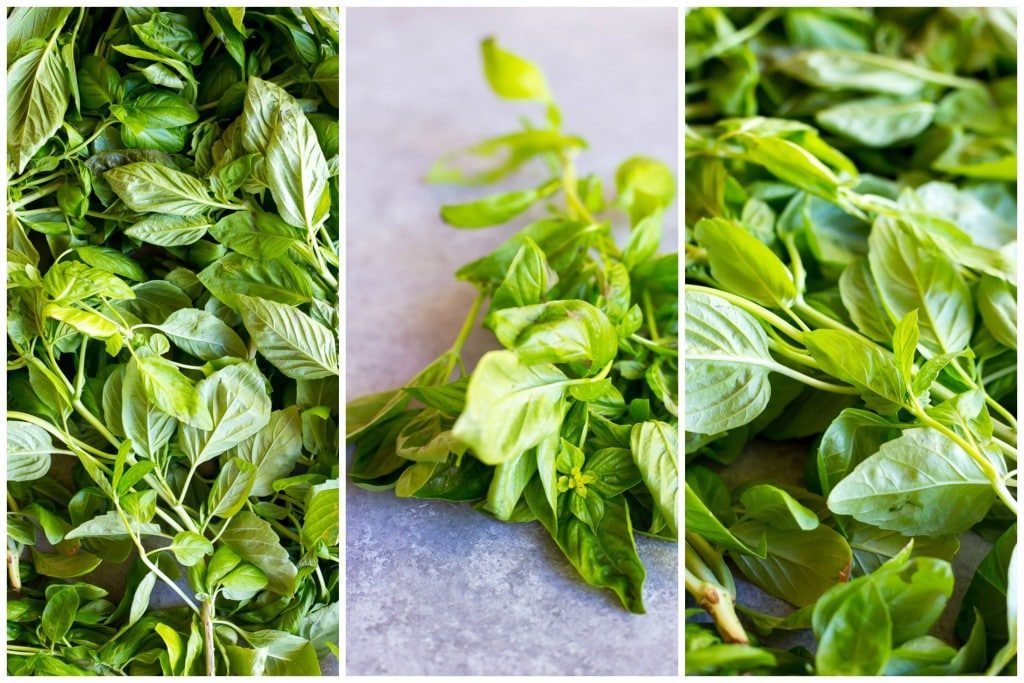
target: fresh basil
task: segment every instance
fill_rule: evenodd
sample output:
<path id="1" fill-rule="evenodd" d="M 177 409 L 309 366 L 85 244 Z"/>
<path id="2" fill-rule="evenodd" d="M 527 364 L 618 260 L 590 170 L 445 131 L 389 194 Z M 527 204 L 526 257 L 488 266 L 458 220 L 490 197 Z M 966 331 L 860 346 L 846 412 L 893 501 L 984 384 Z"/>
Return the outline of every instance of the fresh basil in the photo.
<path id="1" fill-rule="evenodd" d="M 494 92 L 505 99 L 530 101 L 543 107 L 544 119 L 523 126 L 523 130 L 494 137 L 437 163 L 429 174 L 432 180 L 476 185 L 496 181 L 536 159 L 539 176 L 532 186 L 441 208 L 441 218 L 455 228 L 479 228 L 509 222 L 544 200 L 548 216 L 528 223 L 493 252 L 462 267 L 455 276 L 476 286 L 479 294 L 451 348 L 401 388 L 354 399 L 347 406 L 348 439 L 355 451 L 350 473 L 355 485 L 376 491 L 393 489 L 397 496 L 472 502 L 479 511 L 508 522 L 539 521 L 586 583 L 612 591 L 630 612 L 643 613 L 645 571 L 634 540 L 637 532 L 672 540 L 678 536 L 678 256 L 660 253 L 665 212 L 676 196 L 676 178 L 666 165 L 640 156 L 625 161 L 616 172 L 614 205 L 606 201 L 597 176 L 579 176 L 574 157 L 585 141 L 563 131 L 550 86 L 537 66 L 487 39 L 482 46 L 486 77 Z M 481 322 L 503 348 L 486 353 L 471 370 L 464 367 L 461 353 L 468 336 Z M 629 237 L 622 248 L 614 241 L 610 223 L 615 205 L 630 215 Z M 496 158 L 508 154 L 490 170 L 470 174 L 461 163 L 466 156 Z M 260 332 L 252 327 L 244 298 L 242 316 L 264 354 Z"/>
<path id="2" fill-rule="evenodd" d="M 336 10 L 311 8 L 16 8 L 8 10 L 8 411 L 7 415 L 8 613 L 7 670 L 10 675 L 320 675 L 320 660 L 337 653 L 340 587 L 338 358 L 339 300 L 339 18 Z M 112 577 L 124 577 L 113 598 L 101 587 Z"/>
<path id="3" fill-rule="evenodd" d="M 685 262 L 686 588 L 693 606 L 685 627 L 688 671 L 731 675 L 949 675 L 1013 673 L 1016 669 L 1016 596 L 1012 573 L 1017 517 L 1017 289 L 1012 257 L 1017 244 L 1016 13 L 1013 9 L 901 10 L 890 8 L 704 8 L 685 12 Z M 980 536 L 996 542 L 986 559 L 955 587 L 952 566 L 961 545 Z M 931 630 L 955 593 L 965 592 L 953 642 Z M 784 616 L 761 614 L 750 607 L 754 589 L 790 604 L 795 610 Z M 781 651 L 771 631 L 809 629 L 814 646 Z M 782 449 L 763 449 L 764 441 L 781 442 Z"/>

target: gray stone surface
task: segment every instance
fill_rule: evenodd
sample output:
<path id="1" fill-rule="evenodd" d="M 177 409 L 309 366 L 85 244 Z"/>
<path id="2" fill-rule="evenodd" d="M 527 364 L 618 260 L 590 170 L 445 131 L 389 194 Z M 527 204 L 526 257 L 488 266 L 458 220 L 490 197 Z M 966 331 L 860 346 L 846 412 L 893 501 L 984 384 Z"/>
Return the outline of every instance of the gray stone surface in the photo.
<path id="1" fill-rule="evenodd" d="M 647 154 L 674 165 L 677 156 L 676 17 L 675 10 L 485 10 L 353 9 L 348 11 L 348 139 L 346 396 L 350 398 L 401 384 L 449 346 L 475 294 L 471 287 L 452 279 L 453 270 L 504 241 L 513 228 L 456 232 L 438 220 L 439 204 L 479 197 L 480 190 L 428 186 L 421 179 L 437 156 L 516 126 L 517 116 L 537 109 L 498 101 L 487 89 L 480 66 L 478 40 L 489 34 L 543 66 L 563 110 L 567 128 L 588 137 L 592 147 L 580 157 L 581 168 L 610 178 L 619 162 L 634 154 Z M 639 538 L 639 550 L 648 572 L 645 616 L 628 615 L 609 592 L 586 587 L 539 526 L 496 523 L 466 506 L 427 501 L 396 500 L 390 493 L 369 493 L 349 486 L 347 490 L 347 673 L 354 674 L 674 674 L 677 670 L 677 561 L 675 545 Z M 493 342 L 479 330 L 466 346 L 466 363 L 473 363 Z M 542 179 L 534 167 L 509 183 L 510 188 Z"/>

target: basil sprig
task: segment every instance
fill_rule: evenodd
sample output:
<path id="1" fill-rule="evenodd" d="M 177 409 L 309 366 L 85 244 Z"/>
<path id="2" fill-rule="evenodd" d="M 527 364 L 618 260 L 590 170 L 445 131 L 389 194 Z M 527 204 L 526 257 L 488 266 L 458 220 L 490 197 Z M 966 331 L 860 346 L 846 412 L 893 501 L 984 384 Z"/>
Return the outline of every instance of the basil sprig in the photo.
<path id="1" fill-rule="evenodd" d="M 664 164 L 639 156 L 623 162 L 615 176 L 615 200 L 607 201 L 598 175 L 579 176 L 575 160 L 586 141 L 565 131 L 547 79 L 535 65 L 487 39 L 482 46 L 485 74 L 493 92 L 506 99 L 531 101 L 543 109 L 544 120 L 486 140 L 439 161 L 431 171 L 432 180 L 480 185 L 495 182 L 531 161 L 548 175 L 529 187 L 441 208 L 441 218 L 455 228 L 474 229 L 506 223 L 545 207 L 545 218 L 532 219 L 495 251 L 459 268 L 455 276 L 477 288 L 478 295 L 451 347 L 403 387 L 353 400 L 347 406 L 347 438 L 356 450 L 349 470 L 355 484 L 371 490 L 393 489 L 397 496 L 467 502 L 483 513 L 508 522 L 538 521 L 588 584 L 613 591 L 629 611 L 642 613 L 645 570 L 634 543 L 636 532 L 673 541 L 677 536 L 677 470 L 678 254 L 659 253 L 665 213 L 676 197 L 676 179 Z M 461 351 L 468 336 L 481 323 L 505 348 L 485 354 L 471 371 L 463 365 Z M 612 220 L 628 220 L 629 238 L 621 245 L 613 237 Z M 465 157 L 473 157 L 475 172 L 466 171 Z"/>

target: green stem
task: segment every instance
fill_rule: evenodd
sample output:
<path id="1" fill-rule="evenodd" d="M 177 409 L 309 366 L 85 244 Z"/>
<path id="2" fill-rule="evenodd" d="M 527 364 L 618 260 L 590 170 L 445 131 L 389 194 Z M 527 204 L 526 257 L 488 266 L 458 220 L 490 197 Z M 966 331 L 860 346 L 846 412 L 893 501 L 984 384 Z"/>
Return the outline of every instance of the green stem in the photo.
<path id="1" fill-rule="evenodd" d="M 1016 418 L 1000 404 L 989 396 L 982 386 L 979 386 L 977 382 L 960 366 L 958 360 L 954 358 L 950 364 L 960 377 L 970 386 L 974 389 L 981 389 L 985 394 L 985 402 L 989 407 L 1005 419 L 1007 424 L 1016 431 L 1017 425 Z"/>
<path id="2" fill-rule="evenodd" d="M 320 597 L 323 602 L 328 602 L 329 598 L 329 593 L 323 573 L 321 570 L 319 563 L 317 563 L 314 573 L 317 578 L 317 581 L 320 588 Z"/>
<path id="3" fill-rule="evenodd" d="M 31 423 L 43 429 L 62 442 L 88 452 L 98 457 L 113 461 L 117 456 L 105 453 L 85 442 L 81 441 L 69 434 L 60 430 L 48 422 L 33 415 L 17 411 L 8 411 L 7 418 Z"/>
<path id="4" fill-rule="evenodd" d="M 301 542 L 299 536 L 289 529 L 280 524 L 277 520 L 271 520 L 269 521 L 279 534 L 296 542 Z"/>
<path id="5" fill-rule="evenodd" d="M 997 676 L 1007 667 L 1017 654 L 1017 643 L 1015 637 L 1011 637 L 1011 640 L 1004 645 L 996 654 L 986 670 L 984 675 L 989 676 Z"/>
<path id="6" fill-rule="evenodd" d="M 706 61 L 729 50 L 735 46 L 749 41 L 779 15 L 779 9 L 769 9 L 764 11 L 756 18 L 743 28 L 730 34 L 710 47 L 702 53 L 703 61 Z"/>
<path id="7" fill-rule="evenodd" d="M 1016 460 L 1016 449 L 1005 441 L 1007 441 L 1013 444 L 1017 444 L 1017 438 L 1016 429 L 1012 428 L 993 417 L 992 421 L 994 433 L 998 438 L 993 440 L 1001 449 Z M 936 381 L 931 385 L 930 390 L 931 394 L 936 398 L 941 401 L 949 400 L 955 396 L 955 392 Z"/>
<path id="8" fill-rule="evenodd" d="M 941 433 L 960 447 L 969 455 L 990 482 L 998 497 L 1011 511 L 1016 517 L 1017 511 L 1017 503 L 1003 481 L 999 473 L 990 461 L 971 444 L 961 436 L 931 417 L 919 407 L 914 407 L 909 410 L 925 425 Z"/>
<path id="9" fill-rule="evenodd" d="M 658 329 L 653 304 L 649 290 L 645 289 L 642 295 L 642 300 L 644 307 L 644 314 L 649 332 L 652 339 L 659 339 L 660 335 Z"/>
<path id="10" fill-rule="evenodd" d="M 634 341 L 658 354 L 667 355 L 674 357 L 678 357 L 678 350 L 663 346 L 636 334 L 630 335 L 630 340 Z"/>
<path id="11" fill-rule="evenodd" d="M 89 337 L 83 334 L 80 348 L 77 371 L 74 386 L 74 397 L 76 400 L 81 398 L 86 377 L 85 374 L 85 360 Z"/>
<path id="12" fill-rule="evenodd" d="M 791 338 L 797 341 L 801 340 L 803 332 L 767 309 L 746 299 L 718 289 L 698 285 L 684 284 L 684 291 L 699 292 L 724 299 L 776 328 Z"/>
<path id="13" fill-rule="evenodd" d="M 1017 370 L 1016 364 L 1013 364 L 993 372 L 992 374 L 982 377 L 982 384 L 987 385 L 996 380 L 1004 376 L 1009 375 L 1016 374 Z"/>
<path id="14" fill-rule="evenodd" d="M 26 171 L 23 175 L 11 182 L 11 187 L 15 186 L 19 187 L 23 185 L 28 188 L 43 184 L 59 178 L 65 178 L 69 173 L 65 170 L 60 170 L 38 178 L 34 178 L 36 170 L 31 169 Z M 59 211 L 59 207 L 43 207 L 38 209 L 26 210 L 17 211 L 19 215 L 30 215 L 38 213 L 50 213 Z M 28 179 L 32 179 L 32 183 L 27 183 Z"/>
<path id="15" fill-rule="evenodd" d="M 337 290 L 338 286 L 338 281 L 329 270 L 316 240 L 311 238 L 308 243 L 312 249 L 316 261 L 316 265 L 319 274 L 331 288 Z"/>
<path id="16" fill-rule="evenodd" d="M 337 254 L 338 250 L 326 229 L 322 229 L 318 231 L 318 238 L 322 238 L 326 243 L 328 254 L 329 252 L 336 261 Z"/>
<path id="17" fill-rule="evenodd" d="M 205 201 L 204 203 L 212 207 L 235 211 L 247 211 L 250 207 L 244 204 L 227 204 L 211 201 Z"/>
<path id="18" fill-rule="evenodd" d="M 774 352 L 785 357 L 790 360 L 812 368 L 817 369 L 817 364 L 811 356 L 802 352 L 778 338 L 770 335 L 768 339 L 769 348 Z"/>
<path id="19" fill-rule="evenodd" d="M 126 529 L 129 537 L 132 541 L 136 548 L 140 559 L 147 567 L 151 571 L 174 591 L 185 603 L 194 612 L 198 615 L 200 613 L 198 608 L 193 602 L 181 589 L 178 585 L 163 573 L 158 566 L 152 563 L 148 556 L 137 535 L 132 532 L 132 528 L 129 520 L 118 505 L 116 511 Z"/>
<path id="20" fill-rule="evenodd" d="M 120 440 L 111 433 L 104 424 L 97 419 L 78 398 L 73 400 L 72 404 L 76 411 L 99 433 L 112 445 L 118 450 L 121 445 Z"/>
<path id="21" fill-rule="evenodd" d="M 117 8 L 112 17 L 110 24 L 105 32 L 102 34 L 97 42 L 95 53 L 97 56 L 101 56 L 101 52 L 105 47 L 109 35 L 113 35 L 115 25 L 123 12 L 123 8 Z"/>
<path id="22" fill-rule="evenodd" d="M 701 581 L 710 582 L 717 582 L 714 572 L 705 564 L 699 554 L 690 547 L 689 537 L 692 535 L 688 533 L 684 555 L 685 569 Z"/>
<path id="23" fill-rule="evenodd" d="M 35 357 L 27 359 L 29 363 L 36 365 L 37 369 L 42 369 L 51 374 L 55 375 L 62 382 L 62 386 L 66 389 L 68 394 L 66 398 L 70 401 L 74 388 L 72 384 L 63 373 L 53 353 L 52 347 L 43 340 L 44 347 L 49 365 Z"/>
<path id="24" fill-rule="evenodd" d="M 571 155 L 567 152 L 563 152 L 560 156 L 563 167 L 561 182 L 568 209 L 576 217 L 592 224 L 597 222 L 578 196 L 577 185 L 577 176 L 574 162 Z"/>
<path id="25" fill-rule="evenodd" d="M 184 500 L 193 477 L 197 471 L 198 463 L 192 463 L 180 492 L 180 495 L 176 497 L 175 501 L 178 506 L 183 505 Z"/>
<path id="26" fill-rule="evenodd" d="M 724 552 L 715 550 L 713 546 L 697 533 L 686 533 L 686 541 L 693 550 L 698 553 L 701 559 L 713 572 L 717 580 L 731 595 L 735 595 L 736 591 L 732 574 L 724 562 Z"/>
<path id="27" fill-rule="evenodd" d="M 993 436 L 991 440 L 993 444 L 997 446 L 1005 455 L 1015 461 L 1018 459 L 1017 450 L 1013 445 L 1007 443 L 999 438 Z"/>
<path id="28" fill-rule="evenodd" d="M 100 212 L 88 211 L 85 216 L 119 222 L 128 223 L 133 222 L 131 219 L 120 216 L 116 216 Z"/>
<path id="29" fill-rule="evenodd" d="M 455 363 L 465 343 L 475 327 L 475 323 L 487 294 L 481 291 L 474 300 L 459 332 L 448 352 L 454 357 L 449 361 L 449 366 L 446 378 L 454 368 Z"/>
<path id="30" fill-rule="evenodd" d="M 201 603 L 201 619 L 203 628 L 204 648 L 204 656 L 206 668 L 206 675 L 211 677 L 216 675 L 215 646 L 213 624 L 215 594 Z"/>
<path id="31" fill-rule="evenodd" d="M 42 186 L 31 195 L 27 195 L 15 202 L 10 202 L 10 208 L 16 211 L 21 208 L 51 195 L 63 186 L 64 182 L 51 182 L 50 184 Z"/>
<path id="32" fill-rule="evenodd" d="M 185 530 L 182 526 L 178 524 L 176 520 L 158 506 L 155 508 L 156 514 L 160 517 L 177 532 L 180 532 Z"/>
<path id="33" fill-rule="evenodd" d="M 67 151 L 64 155 L 65 158 L 70 157 L 82 150 L 87 148 L 92 142 L 96 140 L 105 129 L 117 121 L 114 119 L 106 119 L 99 124 L 93 134 L 91 135 L 73 149 Z"/>
<path id="34" fill-rule="evenodd" d="M 807 332 L 811 331 L 809 326 L 793 311 L 791 307 L 780 303 L 781 309 L 789 316 L 803 332 Z"/>
<path id="35" fill-rule="evenodd" d="M 809 376 L 773 360 L 750 357 L 733 356 L 721 354 L 688 354 L 684 358 L 688 361 L 694 360 L 709 362 L 750 366 L 759 366 L 789 377 L 814 388 L 833 393 L 848 395 L 860 395 L 861 391 L 853 387 L 829 383 Z"/>
<path id="36" fill-rule="evenodd" d="M 725 642 L 730 643 L 747 644 L 749 639 L 736 613 L 732 597 L 721 587 L 699 578 L 686 567 L 685 574 L 685 587 L 698 603 L 712 618 L 720 635 Z"/>
<path id="37" fill-rule="evenodd" d="M 869 339 L 857 331 L 832 318 L 821 313 L 809 305 L 802 299 L 798 299 L 794 306 L 794 308 L 799 314 L 817 324 L 818 326 L 848 333 L 868 342 L 874 345 L 874 341 Z"/>
<path id="38" fill-rule="evenodd" d="M 232 622 L 213 618 L 212 623 L 230 628 L 243 637 L 246 642 L 249 643 L 248 635 L 251 635 Z"/>
<path id="39" fill-rule="evenodd" d="M 799 296 L 802 297 L 806 287 L 806 274 L 799 251 L 796 246 L 794 233 L 786 233 L 782 240 L 785 247 L 790 258 L 793 279 Z"/>

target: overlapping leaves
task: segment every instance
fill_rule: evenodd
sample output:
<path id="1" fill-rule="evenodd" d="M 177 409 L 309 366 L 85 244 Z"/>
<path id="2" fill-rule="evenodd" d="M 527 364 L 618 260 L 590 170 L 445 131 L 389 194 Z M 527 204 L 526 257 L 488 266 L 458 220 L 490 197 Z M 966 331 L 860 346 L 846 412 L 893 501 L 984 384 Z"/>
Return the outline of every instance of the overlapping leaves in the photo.
<path id="1" fill-rule="evenodd" d="M 1015 11 L 1000 9 L 939 11 L 834 8 L 704 9 L 688 12 L 686 144 L 687 225 L 686 304 L 687 459 L 722 470 L 738 459 L 756 436 L 778 441 L 815 437 L 799 489 L 781 472 L 767 483 L 745 482 L 745 467 L 728 473 L 734 491 L 712 470 L 695 465 L 687 478 L 687 590 L 715 625 L 687 624 L 687 660 L 694 672 L 848 675 L 959 675 L 1012 669 L 1017 641 L 1002 626 L 1015 616 L 1005 571 L 1013 549 L 1011 526 L 1016 514 L 1016 294 L 1013 255 L 1016 249 L 1016 68 Z M 958 621 L 959 650 L 929 632 L 954 590 L 950 563 L 965 535 L 1001 538 L 970 583 L 974 598 L 962 607 Z M 783 618 L 760 614 L 737 601 L 732 566 L 760 589 L 801 608 Z M 817 652 L 775 650 L 760 640 L 772 631 L 810 628 Z M 769 498 L 764 487 L 785 489 Z M 765 517 L 765 498 L 775 501 Z"/>
<path id="2" fill-rule="evenodd" d="M 338 27 L 335 13 L 317 9 L 171 9 L 129 8 L 16 8 L 8 15 L 8 263 L 8 441 L 9 673 L 20 675 L 319 675 L 321 658 L 337 650 L 338 614 L 338 297 Z M 122 598 L 96 585 L 91 571 L 128 562 Z M 175 593 L 178 606 L 157 609 L 149 604 L 157 585 Z"/>
<path id="3" fill-rule="evenodd" d="M 531 100 L 545 107 L 546 123 L 490 139 L 435 165 L 432 179 L 476 183 L 495 181 L 531 160 L 546 161 L 559 171 L 533 187 L 441 208 L 441 217 L 454 227 L 472 229 L 505 223 L 547 201 L 552 202 L 549 217 L 527 224 L 495 251 L 463 267 L 455 275 L 477 287 L 478 297 L 452 347 L 401 388 L 351 400 L 347 414 L 348 440 L 356 447 L 350 471 L 356 484 L 372 490 L 393 489 L 398 496 L 473 502 L 479 510 L 504 521 L 539 521 L 587 583 L 613 591 L 629 611 L 642 613 L 645 570 L 634 543 L 637 532 L 674 540 L 678 529 L 677 359 L 678 298 L 677 255 L 659 253 L 665 211 L 675 198 L 675 177 L 665 165 L 639 156 L 622 163 L 616 176 L 617 205 L 632 219 L 629 241 L 622 249 L 612 241 L 609 208 L 597 176 L 576 177 L 574 155 L 585 145 L 580 138 L 565 134 L 548 83 L 536 66 L 487 39 L 483 45 L 484 68 L 492 89 L 503 98 Z M 471 371 L 463 371 L 459 351 L 484 311 L 483 324 L 504 348 L 485 354 Z M 465 173 L 455 160 L 467 155 L 495 158 L 495 167 L 476 175 Z"/>

